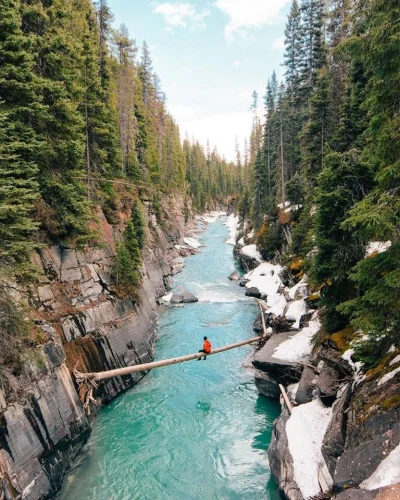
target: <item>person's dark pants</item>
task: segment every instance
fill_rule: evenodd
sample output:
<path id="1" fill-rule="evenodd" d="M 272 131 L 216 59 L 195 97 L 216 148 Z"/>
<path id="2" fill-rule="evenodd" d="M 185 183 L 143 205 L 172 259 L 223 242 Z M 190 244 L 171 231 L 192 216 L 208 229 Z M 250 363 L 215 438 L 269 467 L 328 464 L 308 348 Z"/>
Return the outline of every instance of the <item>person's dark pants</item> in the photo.
<path id="1" fill-rule="evenodd" d="M 206 354 L 209 354 L 209 352 L 208 352 L 203 349 L 202 349 L 198 351 L 204 353 Z M 204 358 L 198 358 L 197 361 L 200 361 L 201 359 L 206 360 L 206 356 L 202 357 Z"/>

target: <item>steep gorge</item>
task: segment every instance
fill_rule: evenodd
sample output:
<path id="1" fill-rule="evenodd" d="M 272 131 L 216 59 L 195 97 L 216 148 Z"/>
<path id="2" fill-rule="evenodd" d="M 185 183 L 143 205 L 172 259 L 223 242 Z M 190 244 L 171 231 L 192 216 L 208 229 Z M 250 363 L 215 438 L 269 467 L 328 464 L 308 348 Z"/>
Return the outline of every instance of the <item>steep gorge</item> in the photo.
<path id="1" fill-rule="evenodd" d="M 174 246 L 183 237 L 185 229 L 184 205 L 181 198 L 171 198 L 168 207 L 169 218 L 160 225 L 148 204 L 146 218 L 146 244 L 142 253 L 141 283 L 136 302 L 115 295 L 110 284 L 110 276 L 118 234 L 100 212 L 101 230 L 104 240 L 101 245 L 82 251 L 61 246 L 48 246 L 40 250 L 35 259 L 40 271 L 39 286 L 23 291 L 14 291 L 14 298 L 31 305 L 37 340 L 34 346 L 23 355 L 22 377 L 10 377 L 8 391 L 0 391 L 1 420 L 0 425 L 0 473 L 2 490 L 6 498 L 34 499 L 52 497 L 59 487 L 66 471 L 90 432 L 90 421 L 81 403 L 82 392 L 75 385 L 71 373 L 74 368 L 84 371 L 95 371 L 124 366 L 132 362 L 143 363 L 153 359 L 157 321 L 156 302 L 165 292 L 173 272 L 174 259 L 179 259 L 178 251 Z M 118 394 L 137 383 L 145 373 L 114 379 L 101 386 L 95 396 L 98 404 L 109 401 Z"/>

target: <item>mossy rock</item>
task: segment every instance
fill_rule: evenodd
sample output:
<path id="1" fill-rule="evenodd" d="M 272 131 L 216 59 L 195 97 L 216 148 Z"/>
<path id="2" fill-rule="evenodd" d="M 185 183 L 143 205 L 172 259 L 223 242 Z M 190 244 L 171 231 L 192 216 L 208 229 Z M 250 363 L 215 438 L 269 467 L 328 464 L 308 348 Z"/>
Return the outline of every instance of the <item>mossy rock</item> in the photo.
<path id="1" fill-rule="evenodd" d="M 380 378 L 386 374 L 394 370 L 400 363 L 396 363 L 390 366 L 390 361 L 399 355 L 399 351 L 397 351 L 386 354 L 376 366 L 370 369 L 366 373 L 366 378 L 371 379 L 378 377 Z"/>
<path id="2" fill-rule="evenodd" d="M 330 338 L 336 345 L 339 351 L 343 353 L 350 348 L 350 343 L 355 337 L 355 333 L 353 327 L 350 326 L 335 333 L 330 336 Z"/>
<path id="3" fill-rule="evenodd" d="M 299 272 L 301 271 L 303 267 L 305 262 L 304 259 L 300 258 L 295 258 L 289 265 L 289 269 L 294 272 Z"/>

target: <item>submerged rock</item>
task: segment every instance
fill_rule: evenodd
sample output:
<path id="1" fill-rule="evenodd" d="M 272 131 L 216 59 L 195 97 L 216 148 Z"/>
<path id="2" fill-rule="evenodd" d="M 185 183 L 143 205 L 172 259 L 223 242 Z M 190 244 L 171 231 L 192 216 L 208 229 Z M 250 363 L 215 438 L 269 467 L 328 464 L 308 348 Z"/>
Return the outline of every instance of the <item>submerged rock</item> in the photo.
<path id="1" fill-rule="evenodd" d="M 186 291 L 181 295 L 182 299 L 182 302 L 185 303 L 193 303 L 198 302 L 198 298 L 194 296 L 195 295 L 191 293 Z"/>

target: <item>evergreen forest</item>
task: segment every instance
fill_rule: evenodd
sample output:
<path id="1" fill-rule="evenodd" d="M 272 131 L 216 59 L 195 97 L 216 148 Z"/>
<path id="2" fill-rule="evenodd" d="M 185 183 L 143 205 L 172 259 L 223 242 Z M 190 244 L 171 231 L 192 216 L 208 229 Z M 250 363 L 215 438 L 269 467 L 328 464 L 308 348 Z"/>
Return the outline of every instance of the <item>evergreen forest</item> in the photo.
<path id="1" fill-rule="evenodd" d="M 393 344 L 399 346 L 400 268 L 399 225 L 400 191 L 400 4 L 395 0 L 293 0 L 285 29 L 284 80 L 279 83 L 275 71 L 267 81 L 264 99 L 264 117 L 258 116 L 258 94 L 253 94 L 253 125 L 241 170 L 242 190 L 239 207 L 243 219 L 251 218 L 256 230 L 256 241 L 264 259 L 280 255 L 298 275 L 307 274 L 323 308 L 324 328 L 316 342 L 321 341 L 327 334 L 342 333 L 345 343 L 356 339 L 356 354 L 368 367 L 377 363 Z"/>
<path id="2" fill-rule="evenodd" d="M 36 279 L 29 255 L 50 242 L 79 248 L 96 243 L 96 220 L 100 207 L 111 224 L 116 223 L 123 203 L 120 186 L 134 187 L 131 219 L 126 223 L 117 251 L 113 275 L 117 284 L 134 287 L 139 281 L 140 251 L 144 244 L 143 201 L 149 201 L 156 216 L 161 220 L 160 200 L 178 194 L 199 213 L 235 198 L 242 221 L 250 221 L 255 230 L 255 240 L 264 259 L 280 258 L 299 273 L 307 273 L 315 291 L 321 294 L 325 333 L 344 331 L 351 337 L 362 331 L 364 335 L 357 348 L 361 360 L 371 365 L 399 340 L 400 272 L 399 225 L 400 195 L 400 6 L 398 0 L 293 0 L 285 28 L 284 79 L 279 82 L 275 72 L 268 78 L 264 97 L 253 93 L 253 126 L 243 155 L 237 146 L 236 162 L 229 162 L 213 150 L 186 136 L 183 141 L 177 124 L 167 110 L 166 100 L 146 42 L 138 47 L 125 26 L 113 29 L 113 16 L 106 0 L 0 0 L 0 278 L 24 282 Z M 264 115 L 260 116 L 259 100 L 263 99 Z"/>

